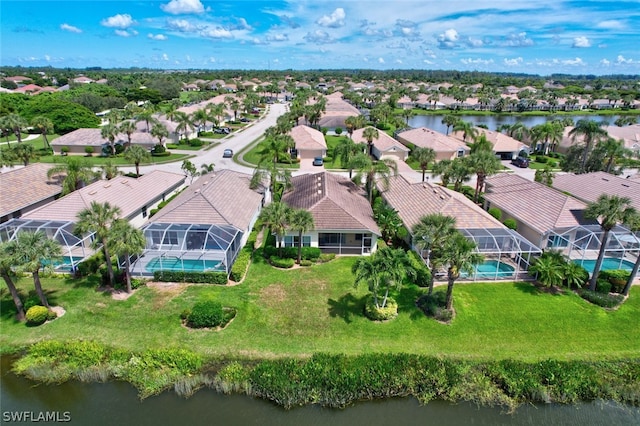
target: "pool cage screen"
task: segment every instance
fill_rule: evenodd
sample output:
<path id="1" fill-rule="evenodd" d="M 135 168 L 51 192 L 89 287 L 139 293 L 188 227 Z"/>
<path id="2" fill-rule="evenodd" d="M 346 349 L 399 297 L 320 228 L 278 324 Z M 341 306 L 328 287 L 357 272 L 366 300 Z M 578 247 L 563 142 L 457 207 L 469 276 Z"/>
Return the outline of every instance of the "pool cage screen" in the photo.
<path id="1" fill-rule="evenodd" d="M 161 223 L 152 223 L 143 228 L 146 241 L 146 248 L 142 256 L 132 259 L 132 275 L 152 275 L 156 271 L 166 270 L 190 272 L 224 272 L 228 275 L 242 245 L 243 232 L 238 229 L 229 225 L 189 224 Z"/>

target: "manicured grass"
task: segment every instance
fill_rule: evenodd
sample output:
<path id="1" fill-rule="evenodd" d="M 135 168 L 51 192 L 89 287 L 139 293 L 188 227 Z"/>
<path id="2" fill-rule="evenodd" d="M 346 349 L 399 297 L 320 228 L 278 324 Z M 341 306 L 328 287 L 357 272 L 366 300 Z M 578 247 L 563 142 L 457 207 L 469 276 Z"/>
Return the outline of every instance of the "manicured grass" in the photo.
<path id="1" fill-rule="evenodd" d="M 94 154 L 92 157 L 82 156 L 82 158 L 86 160 L 94 167 L 104 165 L 106 161 L 111 160 L 116 166 L 132 166 L 132 164 L 122 156 L 110 157 L 103 157 Z M 166 163 L 179 161 L 191 157 L 187 154 L 171 154 L 170 156 L 162 157 L 151 157 L 150 161 L 140 163 L 140 166 Z M 47 155 L 39 158 L 38 162 L 47 163 L 62 163 L 66 157 L 58 155 Z"/>
<path id="2" fill-rule="evenodd" d="M 277 270 L 260 261 L 253 263 L 243 284 L 231 287 L 208 285 L 179 286 L 162 290 L 147 287 L 139 290 L 127 301 L 116 301 L 106 294 L 95 291 L 95 280 L 45 279 L 43 284 L 53 305 L 62 305 L 67 311 L 65 316 L 43 326 L 31 328 L 13 320 L 12 302 L 7 290 L 2 288 L 0 349 L 5 352 L 44 339 L 90 339 L 131 350 L 168 347 L 183 347 L 203 354 L 262 358 L 274 356 L 303 356 L 318 352 L 355 354 L 375 352 L 401 352 L 480 359 L 514 358 L 523 360 L 628 358 L 640 356 L 640 288 L 634 286 L 629 299 L 616 311 L 606 311 L 585 301 L 575 294 L 553 295 L 542 293 L 527 283 L 458 284 L 454 291 L 454 305 L 457 315 L 451 325 L 444 325 L 425 317 L 415 306 L 414 301 L 425 290 L 410 285 L 395 295 L 399 305 L 399 318 L 385 323 L 372 323 L 362 315 L 367 290 L 363 287 L 354 290 L 350 269 L 355 257 L 338 259 L 326 264 L 286 271 Z M 222 332 L 187 330 L 180 325 L 179 314 L 203 297 L 210 297 L 238 310 L 235 320 Z M 18 285 L 24 293 L 32 288 L 32 280 L 23 277 Z"/>
<path id="3" fill-rule="evenodd" d="M 253 166 L 257 165 L 260 161 L 260 156 L 259 152 L 263 149 L 263 142 L 261 141 L 254 146 L 243 154 L 243 161 Z M 294 162 L 292 163 L 278 163 L 278 167 L 284 168 L 297 169 L 300 167 L 299 163 Z M 281 160 L 282 156 L 278 159 Z"/>

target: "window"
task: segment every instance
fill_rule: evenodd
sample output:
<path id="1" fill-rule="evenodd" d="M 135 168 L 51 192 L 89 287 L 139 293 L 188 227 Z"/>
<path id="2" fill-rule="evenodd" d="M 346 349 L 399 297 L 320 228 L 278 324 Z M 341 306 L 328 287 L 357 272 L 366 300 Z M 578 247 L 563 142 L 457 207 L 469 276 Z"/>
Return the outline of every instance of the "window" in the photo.
<path id="1" fill-rule="evenodd" d="M 464 149 L 463 148 L 459 148 L 457 151 L 457 157 L 463 157 L 465 153 Z"/>
<path id="2" fill-rule="evenodd" d="M 547 247 L 552 248 L 560 248 L 567 247 L 569 243 L 569 241 L 561 236 L 559 235 L 549 235 L 547 245 Z"/>
<path id="3" fill-rule="evenodd" d="M 162 244 L 169 245 L 177 245 L 178 243 L 178 239 L 177 232 L 173 232 L 169 231 L 171 232 L 166 232 Z"/>
<path id="4" fill-rule="evenodd" d="M 146 218 L 148 214 L 147 210 L 147 206 L 143 206 L 141 212 L 142 210 L 142 217 L 145 218 Z"/>
<path id="5" fill-rule="evenodd" d="M 362 241 L 363 235 L 364 234 L 355 234 L 355 241 Z"/>
<path id="6" fill-rule="evenodd" d="M 319 235 L 319 244 L 322 248 L 322 246 L 337 246 L 344 243 L 343 234 L 335 233 L 323 233 Z"/>
<path id="7" fill-rule="evenodd" d="M 298 236 L 289 236 L 289 235 L 284 237 L 284 246 L 287 247 L 297 247 L 298 245 Z M 302 239 L 302 246 L 305 247 L 310 247 L 311 243 L 311 237 L 309 236 L 303 236 Z"/>

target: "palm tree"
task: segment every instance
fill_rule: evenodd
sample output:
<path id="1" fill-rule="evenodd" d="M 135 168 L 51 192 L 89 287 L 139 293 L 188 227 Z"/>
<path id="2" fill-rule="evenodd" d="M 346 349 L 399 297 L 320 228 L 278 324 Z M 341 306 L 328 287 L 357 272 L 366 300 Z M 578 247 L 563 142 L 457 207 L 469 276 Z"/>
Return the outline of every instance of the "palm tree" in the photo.
<path id="1" fill-rule="evenodd" d="M 415 224 L 412 230 L 413 239 L 413 243 L 415 247 L 422 251 L 427 249 L 426 262 L 431 271 L 431 279 L 429 283 L 428 294 L 431 295 L 433 291 L 434 278 L 435 273 L 442 264 L 440 257 L 441 250 L 445 243 L 456 231 L 455 226 L 456 222 L 455 218 L 438 213 L 428 215 L 421 218 L 419 223 Z"/>
<path id="2" fill-rule="evenodd" d="M 610 232 L 614 227 L 620 223 L 634 223 L 639 213 L 631 205 L 631 201 L 628 197 L 611 196 L 603 194 L 594 202 L 588 204 L 584 212 L 584 218 L 598 220 L 603 233 L 597 259 L 590 281 L 589 289 L 595 292 L 597 280 L 604 257 L 606 248 L 608 244 Z"/>
<path id="3" fill-rule="evenodd" d="M 46 265 L 51 265 L 55 259 L 59 258 L 62 252 L 60 244 L 56 241 L 48 238 L 44 232 L 38 231 L 36 232 L 24 231 L 18 233 L 17 237 L 13 240 L 8 242 L 6 249 L 18 272 L 29 272 L 33 277 L 35 288 L 41 303 L 45 307 L 50 308 L 47 298 L 42 288 L 39 273 L 42 268 Z"/>
<path id="4" fill-rule="evenodd" d="M 3 122 L 4 126 L 10 130 L 16 137 L 18 143 L 22 143 L 22 132 L 28 125 L 24 118 L 17 114 L 12 113 L 3 117 Z"/>
<path id="5" fill-rule="evenodd" d="M 237 121 L 237 113 L 240 108 L 241 105 L 239 100 L 235 97 L 231 96 L 226 96 L 225 99 L 225 103 L 227 104 L 228 108 L 232 110 L 234 114 L 234 121 Z"/>
<path id="6" fill-rule="evenodd" d="M 64 174 L 65 176 L 62 185 L 62 195 L 68 194 L 84 186 L 84 185 L 93 181 L 98 177 L 96 172 L 93 171 L 90 164 L 84 159 L 72 156 L 65 158 L 64 162 L 53 167 L 47 171 L 47 176 L 49 179 L 56 175 Z"/>
<path id="7" fill-rule="evenodd" d="M 127 160 L 135 164 L 136 172 L 136 177 L 140 176 L 139 170 L 139 166 L 141 162 L 149 161 L 151 157 L 150 153 L 146 149 L 139 145 L 132 145 L 125 151 L 124 155 Z"/>
<path id="8" fill-rule="evenodd" d="M 138 255 L 142 253 L 146 246 L 146 239 L 142 231 L 133 227 L 129 222 L 123 219 L 118 219 L 113 224 L 110 233 L 109 244 L 111 244 L 111 251 L 118 256 L 124 257 L 125 269 L 124 269 L 126 281 L 127 293 L 131 293 L 132 290 L 131 286 L 130 257 L 134 255 Z"/>
<path id="9" fill-rule="evenodd" d="M 592 120 L 580 119 L 576 124 L 574 128 L 569 132 L 569 136 L 574 139 L 579 136 L 583 136 L 585 145 L 583 154 L 582 156 L 580 172 L 585 172 L 587 160 L 595 142 L 608 136 L 607 133 L 602 127 L 604 122 L 599 123 Z"/>
<path id="10" fill-rule="evenodd" d="M 631 287 L 633 282 L 637 276 L 640 269 L 640 252 L 638 252 L 636 261 L 629 276 L 622 293 L 625 296 L 627 296 Z M 630 229 L 635 231 L 640 230 L 640 214 L 636 214 L 631 219 L 627 221 Z"/>
<path id="11" fill-rule="evenodd" d="M 117 166 L 111 159 L 107 159 L 101 167 L 102 172 L 106 180 L 110 180 L 114 178 L 120 174 L 120 173 Z"/>
<path id="12" fill-rule="evenodd" d="M 25 312 L 23 303 L 13 280 L 14 272 L 12 269 L 15 262 L 10 257 L 8 242 L 0 243 L 0 275 L 5 282 L 13 299 L 17 312 L 16 316 L 19 321 L 23 321 L 25 318 Z"/>
<path id="13" fill-rule="evenodd" d="M 531 139 L 533 144 L 534 142 L 537 151 L 542 151 L 543 154 L 547 154 L 549 150 L 549 144 L 551 144 L 553 152 L 555 146 L 562 140 L 564 127 L 557 122 L 546 122 L 546 123 L 535 126 L 531 128 Z M 542 149 L 538 149 L 539 143 L 542 143 Z"/>
<path id="14" fill-rule="evenodd" d="M 78 220 L 75 226 L 75 232 L 79 234 L 91 233 L 95 233 L 95 238 L 93 244 L 96 249 L 101 243 L 108 273 L 109 285 L 113 285 L 114 281 L 114 274 L 110 255 L 109 242 L 112 237 L 110 232 L 113 225 L 121 213 L 120 207 L 110 205 L 108 202 L 102 203 L 92 201 L 89 208 L 85 209 L 78 213 Z"/>
<path id="15" fill-rule="evenodd" d="M 189 129 L 193 129 L 193 124 L 190 117 L 186 113 L 182 112 L 177 112 L 175 118 L 177 124 L 176 128 L 176 132 L 179 136 L 178 139 L 180 139 L 180 135 L 184 134 L 186 140 L 188 140 L 188 135 Z"/>
<path id="16" fill-rule="evenodd" d="M 472 123 L 460 120 L 454 125 L 453 130 L 455 132 L 463 132 L 463 141 L 466 142 L 468 136 L 473 140 L 478 135 L 478 131 Z"/>
<path id="17" fill-rule="evenodd" d="M 43 116 L 35 116 L 31 121 L 31 125 L 39 131 L 43 138 L 44 144 L 45 144 L 45 148 L 50 149 L 51 147 L 48 140 L 47 135 L 53 132 L 54 128 L 53 122 L 47 117 Z"/>
<path id="18" fill-rule="evenodd" d="M 255 169 L 250 182 L 250 188 L 255 189 L 261 186 L 265 180 L 269 179 L 269 187 L 274 200 L 280 200 L 283 193 L 292 188 L 291 179 L 291 173 L 289 169 L 278 168 L 277 165 L 270 162 L 264 162 Z"/>
<path id="19" fill-rule="evenodd" d="M 483 190 L 486 178 L 498 172 L 501 168 L 501 164 L 497 157 L 491 151 L 478 151 L 466 157 L 466 162 L 470 171 L 476 173 L 477 178 L 474 196 L 474 202 L 477 203 L 479 195 Z"/>
<path id="20" fill-rule="evenodd" d="M 447 266 L 447 273 L 448 283 L 445 301 L 445 308 L 451 311 L 453 300 L 453 290 L 455 282 L 460 276 L 460 272 L 464 271 L 471 275 L 474 272 L 475 266 L 483 262 L 484 258 L 480 253 L 476 252 L 476 244 L 466 238 L 459 231 L 455 231 L 445 242 L 439 255 L 441 263 Z"/>
<path id="21" fill-rule="evenodd" d="M 424 147 L 415 147 L 411 152 L 409 157 L 419 163 L 420 168 L 422 171 L 422 181 L 425 182 L 425 176 L 429 163 L 433 162 L 436 157 L 436 153 L 432 148 Z"/>
<path id="22" fill-rule="evenodd" d="M 154 114 L 155 113 L 153 109 L 154 108 L 146 107 L 136 113 L 134 117 L 136 122 L 144 121 L 146 124 L 146 131 L 150 133 L 150 123 L 157 123 L 157 119 L 155 119 Z"/>
<path id="23" fill-rule="evenodd" d="M 157 123 L 158 124 L 154 124 L 153 128 L 151 130 L 150 134 L 158 139 L 158 143 L 159 145 L 163 145 L 163 140 L 169 136 L 169 133 L 167 129 L 163 124 Z"/>
<path id="24" fill-rule="evenodd" d="M 342 167 L 347 168 L 356 154 L 364 152 L 364 144 L 357 144 L 350 138 L 345 138 L 343 137 L 334 148 L 333 153 L 333 158 L 339 158 Z M 349 167 L 349 178 L 352 179 L 352 173 L 353 169 Z"/>
<path id="25" fill-rule="evenodd" d="M 299 265 L 301 261 L 302 247 L 302 239 L 303 233 L 310 231 L 314 229 L 314 220 L 312 214 L 308 211 L 304 209 L 292 209 L 290 211 L 288 220 L 287 220 L 289 229 L 293 230 L 298 232 L 298 247 L 297 262 Z"/>
<path id="26" fill-rule="evenodd" d="M 203 163 L 202 165 L 201 163 L 200 175 L 205 175 L 209 173 L 214 172 L 215 163 L 208 163 L 210 164 Z"/>
<path id="27" fill-rule="evenodd" d="M 557 258 L 553 256 L 544 256 L 548 253 L 544 253 L 541 257 L 537 258 L 529 268 L 529 272 L 536 275 L 536 280 L 541 284 L 551 287 L 558 286 L 562 284 L 564 277 L 563 264 L 559 263 Z"/>
<path id="28" fill-rule="evenodd" d="M 382 239 L 389 244 L 390 244 L 393 238 L 397 235 L 397 231 L 402 227 L 402 221 L 399 216 L 397 211 L 394 208 L 383 202 L 377 202 L 382 199 L 376 199 L 374 206 L 374 218 L 380 229 L 382 235 Z"/>
<path id="29" fill-rule="evenodd" d="M 111 151 L 111 155 L 116 155 L 115 141 L 116 137 L 119 132 L 118 128 L 115 124 L 109 123 L 102 127 L 100 133 L 101 133 L 101 137 L 108 140 Z"/>
<path id="30" fill-rule="evenodd" d="M 287 226 L 290 215 L 291 208 L 282 202 L 273 202 L 262 209 L 260 213 L 259 218 L 262 224 L 270 228 L 272 233 L 276 235 L 278 250 L 278 256 L 281 257 L 282 253 L 282 240 L 286 231 Z"/>
<path id="31" fill-rule="evenodd" d="M 456 124 L 461 121 L 460 118 L 457 117 L 453 115 L 449 114 L 444 117 L 441 122 L 447 127 L 446 135 L 448 136 L 449 131 L 450 127 L 458 125 Z"/>
<path id="32" fill-rule="evenodd" d="M 555 175 L 552 170 L 548 164 L 543 168 L 545 169 L 540 169 L 536 170 L 534 177 L 534 181 L 537 182 L 542 183 L 550 187 L 551 187 L 553 183 L 553 179 Z"/>
<path id="33" fill-rule="evenodd" d="M 375 258 L 376 254 L 374 253 L 373 255 L 364 257 L 359 257 L 353 265 L 352 268 L 352 272 L 355 276 L 354 287 L 357 287 L 361 283 L 366 283 L 370 292 L 371 292 L 373 297 L 375 306 L 379 308 L 378 296 L 381 280 L 381 275 Z"/>
<path id="34" fill-rule="evenodd" d="M 357 154 L 352 160 L 349 167 L 358 171 L 354 179 L 362 184 L 364 176 L 365 185 L 368 195 L 368 199 L 370 203 L 373 201 L 373 190 L 376 185 L 376 179 L 381 181 L 383 190 L 388 189 L 390 182 L 390 177 L 397 175 L 397 165 L 395 161 L 391 159 L 372 160 L 370 156 L 366 154 Z"/>
<path id="35" fill-rule="evenodd" d="M 198 128 L 198 132 L 204 131 L 206 128 L 206 123 L 210 120 L 210 116 L 208 112 L 204 109 L 199 109 L 192 114 L 191 119 L 193 123 L 197 124 Z"/>
<path id="36" fill-rule="evenodd" d="M 118 132 L 126 135 L 127 137 L 127 141 L 128 145 L 126 146 L 131 146 L 131 139 L 133 134 L 137 131 L 137 127 L 133 121 L 123 121 L 118 127 Z"/>
<path id="37" fill-rule="evenodd" d="M 597 149 L 603 151 L 605 155 L 606 161 L 606 166 L 605 171 L 610 174 L 612 169 L 616 163 L 616 161 L 625 157 L 630 154 L 630 150 L 625 148 L 623 140 L 617 140 L 613 138 L 608 138 L 598 144 Z"/>
<path id="38" fill-rule="evenodd" d="M 351 116 L 346 118 L 345 121 L 345 126 L 349 135 L 350 139 L 355 130 L 356 130 L 363 127 L 364 123 L 364 118 L 361 114 L 356 116 Z"/>
<path id="39" fill-rule="evenodd" d="M 39 153 L 35 149 L 33 145 L 25 144 L 20 144 L 12 147 L 12 153 L 14 158 L 21 161 L 25 167 L 28 166 L 31 160 L 35 160 L 39 158 Z"/>

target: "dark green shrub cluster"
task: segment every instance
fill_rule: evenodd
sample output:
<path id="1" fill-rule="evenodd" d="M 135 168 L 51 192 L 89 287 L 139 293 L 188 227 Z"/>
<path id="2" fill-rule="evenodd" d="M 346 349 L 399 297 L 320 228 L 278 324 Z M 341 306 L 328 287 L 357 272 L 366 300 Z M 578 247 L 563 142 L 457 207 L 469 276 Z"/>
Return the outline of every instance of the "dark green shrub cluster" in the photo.
<path id="1" fill-rule="evenodd" d="M 309 260 L 301 260 L 300 265 L 303 266 L 312 266 L 313 264 L 313 262 Z"/>
<path id="2" fill-rule="evenodd" d="M 104 258 L 103 251 L 99 250 L 91 256 L 85 259 L 77 265 L 76 270 L 76 274 L 80 276 L 85 276 L 96 273 L 102 264 L 104 264 Z"/>
<path id="3" fill-rule="evenodd" d="M 169 149 L 178 149 L 179 147 L 179 145 L 177 144 L 166 144 L 166 148 Z"/>
<path id="4" fill-rule="evenodd" d="M 418 253 L 413 250 L 407 252 L 411 265 L 415 271 L 415 276 L 413 282 L 417 285 L 421 287 L 428 287 L 431 281 L 431 272 L 425 264 Z"/>
<path id="5" fill-rule="evenodd" d="M 176 282 L 197 283 L 201 283 L 225 285 L 227 284 L 228 280 L 226 273 L 222 272 L 194 272 L 172 271 L 154 271 L 154 280 L 164 282 Z"/>
<path id="6" fill-rule="evenodd" d="M 197 303 L 194 305 L 186 319 L 188 326 L 193 328 L 218 327 L 223 323 L 224 317 L 223 307 L 220 303 L 212 300 L 206 300 Z"/>
<path id="7" fill-rule="evenodd" d="M 365 304 L 364 311 L 364 315 L 371 320 L 378 321 L 382 321 L 394 319 L 398 313 L 398 306 L 396 301 L 390 297 L 388 298 L 384 307 L 377 307 L 374 301 L 373 294 L 367 300 Z M 382 304 L 382 298 L 378 298 L 378 303 Z"/>
<path id="8" fill-rule="evenodd" d="M 543 155 L 537 155 L 535 160 L 537 163 L 546 164 L 547 164 L 549 158 Z"/>
<path id="9" fill-rule="evenodd" d="M 422 295 L 416 302 L 416 306 L 427 316 L 432 317 L 438 321 L 447 322 L 451 321 L 452 317 L 452 312 L 446 309 L 446 292 L 438 291 L 433 293 L 430 295 Z"/>
<path id="10" fill-rule="evenodd" d="M 319 262 L 321 263 L 325 263 L 335 259 L 336 255 L 335 253 L 321 253 L 321 254 L 318 259 Z"/>
<path id="11" fill-rule="evenodd" d="M 503 223 L 506 227 L 510 229 L 515 230 L 517 229 L 517 224 L 516 220 L 512 218 L 507 218 L 509 219 L 505 219 Z"/>
<path id="12" fill-rule="evenodd" d="M 271 256 L 269 259 L 270 264 L 275 267 L 288 269 L 293 267 L 295 263 L 295 260 L 291 258 L 282 258 L 275 256 Z"/>
<path id="13" fill-rule="evenodd" d="M 255 228 L 249 235 L 247 242 L 238 255 L 231 269 L 230 275 L 230 279 L 236 282 L 240 282 L 244 277 L 246 273 L 248 267 L 253 255 L 257 238 L 258 231 Z"/>
<path id="14" fill-rule="evenodd" d="M 156 155 L 165 153 L 166 151 L 166 147 L 160 144 L 156 144 L 151 151 L 152 155 Z"/>
<path id="15" fill-rule="evenodd" d="M 48 320 L 49 316 L 49 309 L 40 305 L 36 305 L 29 308 L 26 313 L 26 321 L 28 325 L 37 326 L 42 324 Z"/>
<path id="16" fill-rule="evenodd" d="M 624 296 L 617 294 L 605 294 L 595 291 L 596 292 L 586 289 L 579 291 L 580 296 L 584 299 L 592 303 L 605 308 L 613 308 L 617 306 L 623 302 Z"/>
<path id="17" fill-rule="evenodd" d="M 622 293 L 627 282 L 630 276 L 630 272 L 622 269 L 616 270 L 603 270 L 599 273 L 598 280 L 607 280 L 611 285 L 611 292 L 618 293 Z"/>
<path id="18" fill-rule="evenodd" d="M 322 253 L 320 249 L 316 247 L 302 247 L 301 254 L 301 258 L 304 260 L 309 260 L 315 262 L 319 259 Z M 281 258 L 297 259 L 298 253 L 298 247 L 282 247 L 281 250 Z M 264 255 L 268 259 L 274 256 L 278 256 L 279 250 L 274 246 L 266 246 L 263 251 Z"/>
<path id="19" fill-rule="evenodd" d="M 502 211 L 499 209 L 495 207 L 491 207 L 490 209 L 489 207 L 488 213 L 496 219 L 499 220 L 501 220 L 502 216 Z"/>
<path id="20" fill-rule="evenodd" d="M 172 154 L 168 151 L 164 151 L 166 152 L 158 153 L 152 153 L 152 156 L 157 157 L 168 157 Z"/>
<path id="21" fill-rule="evenodd" d="M 188 144 L 192 147 L 200 147 L 204 145 L 204 142 L 201 140 L 196 138 L 188 140 Z"/>
<path id="22" fill-rule="evenodd" d="M 611 292 L 612 285 L 611 284 L 608 280 L 604 280 L 599 278 L 597 281 L 596 286 L 596 290 L 598 293 L 607 294 Z"/>

